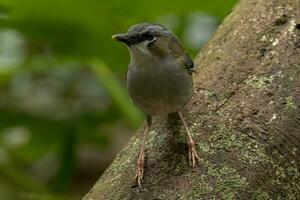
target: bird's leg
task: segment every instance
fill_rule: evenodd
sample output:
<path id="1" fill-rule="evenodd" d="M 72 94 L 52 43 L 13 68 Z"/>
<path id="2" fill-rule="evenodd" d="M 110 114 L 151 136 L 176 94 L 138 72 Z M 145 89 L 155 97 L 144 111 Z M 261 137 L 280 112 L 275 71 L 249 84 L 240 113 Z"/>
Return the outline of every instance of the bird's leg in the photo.
<path id="1" fill-rule="evenodd" d="M 182 121 L 186 131 L 187 135 L 187 141 L 188 149 L 189 161 L 192 162 L 192 166 L 194 169 L 196 162 L 200 160 L 200 158 L 197 153 L 195 148 L 195 144 L 191 135 L 188 127 L 181 113 L 182 112 L 178 112 L 179 115 Z"/>
<path id="2" fill-rule="evenodd" d="M 145 145 L 147 138 L 148 134 L 149 134 L 152 122 L 152 117 L 149 115 L 146 116 L 147 125 L 146 129 L 143 134 L 142 142 L 139 154 L 137 161 L 137 169 L 135 177 L 133 179 L 134 185 L 139 185 L 137 186 L 141 187 L 141 183 L 143 178 L 144 170 L 145 152 Z"/>

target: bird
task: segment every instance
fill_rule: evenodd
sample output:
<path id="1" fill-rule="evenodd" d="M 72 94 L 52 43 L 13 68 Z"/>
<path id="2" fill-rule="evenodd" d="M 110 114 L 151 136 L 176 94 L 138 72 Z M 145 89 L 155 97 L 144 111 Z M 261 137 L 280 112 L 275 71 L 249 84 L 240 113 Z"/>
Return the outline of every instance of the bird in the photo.
<path id="1" fill-rule="evenodd" d="M 141 187 L 144 175 L 145 153 L 145 144 L 152 125 L 152 117 L 164 114 L 177 113 L 182 122 L 185 129 L 187 141 L 189 162 L 191 162 L 193 168 L 200 159 L 195 148 L 195 144 L 187 124 L 181 112 L 183 108 L 190 100 L 194 92 L 194 86 L 192 74 L 196 71 L 192 60 L 181 44 L 178 38 L 172 32 L 162 25 L 153 23 L 140 23 L 130 27 L 127 32 L 113 35 L 112 38 L 120 42 L 125 44 L 129 51 L 130 55 L 130 61 L 128 67 L 126 78 L 128 92 L 133 102 L 146 116 L 146 127 L 142 135 L 142 142 L 137 160 L 136 173 L 133 179 L 134 185 Z"/>

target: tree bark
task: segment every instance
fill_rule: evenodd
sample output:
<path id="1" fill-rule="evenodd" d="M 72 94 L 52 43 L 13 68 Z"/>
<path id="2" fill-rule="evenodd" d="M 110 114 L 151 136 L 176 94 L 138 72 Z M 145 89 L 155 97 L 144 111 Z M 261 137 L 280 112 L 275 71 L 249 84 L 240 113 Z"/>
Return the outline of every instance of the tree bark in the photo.
<path id="1" fill-rule="evenodd" d="M 182 125 L 175 116 L 161 116 L 154 119 L 154 123 L 146 144 L 146 156 L 145 175 L 142 188 L 132 188 L 132 178 L 135 174 L 136 160 L 141 142 L 141 134 L 145 127 L 144 125 L 120 153 L 87 195 L 82 199 L 87 200 L 150 199 L 300 199 L 300 64 L 300 0 L 241 0 L 232 13 L 226 18 L 213 38 L 195 59 L 195 64 L 198 68 L 198 73 L 194 76 L 195 84 L 195 94 L 183 113 L 189 125 L 197 145 L 196 147 L 201 159 L 196 169 L 192 171 L 188 161 L 184 130 Z"/>

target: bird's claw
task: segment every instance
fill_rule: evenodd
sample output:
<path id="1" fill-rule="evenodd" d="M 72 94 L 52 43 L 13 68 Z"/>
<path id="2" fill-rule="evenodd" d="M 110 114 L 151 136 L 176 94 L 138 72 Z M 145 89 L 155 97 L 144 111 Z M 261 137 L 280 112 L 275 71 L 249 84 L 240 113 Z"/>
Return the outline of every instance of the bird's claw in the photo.
<path id="1" fill-rule="evenodd" d="M 134 186 L 138 186 L 141 187 L 141 182 L 143 181 L 144 169 L 144 162 L 145 158 L 144 153 L 144 147 L 142 147 L 142 148 L 139 155 L 137 162 L 137 169 L 136 174 L 133 179 L 134 185 Z"/>
<path id="2" fill-rule="evenodd" d="M 190 141 L 188 144 L 188 150 L 189 158 L 189 162 L 193 163 L 192 164 L 192 168 L 194 169 L 196 165 L 197 162 L 200 161 L 200 157 L 199 157 L 195 148 L 195 145 L 193 141 Z"/>
<path id="3" fill-rule="evenodd" d="M 138 186 L 141 187 L 141 182 L 143 181 L 143 177 L 144 171 L 143 167 L 138 167 L 137 170 L 136 174 L 133 179 L 134 186 Z"/>

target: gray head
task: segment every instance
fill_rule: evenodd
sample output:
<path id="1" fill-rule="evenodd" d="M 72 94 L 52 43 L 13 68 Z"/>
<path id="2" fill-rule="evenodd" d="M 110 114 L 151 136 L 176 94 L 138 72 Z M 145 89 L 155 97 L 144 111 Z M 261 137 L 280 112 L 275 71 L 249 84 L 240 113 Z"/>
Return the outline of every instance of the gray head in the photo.
<path id="1" fill-rule="evenodd" d="M 168 55 L 175 55 L 180 54 L 183 50 L 175 35 L 170 31 L 163 26 L 158 24 L 144 23 L 134 25 L 130 27 L 127 33 L 117 34 L 112 37 L 112 38 L 117 40 L 126 44 L 130 51 L 131 55 L 135 57 L 139 55 L 144 56 L 149 55 L 162 57 Z"/>

